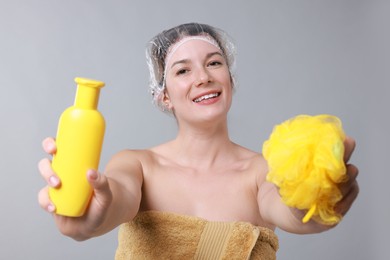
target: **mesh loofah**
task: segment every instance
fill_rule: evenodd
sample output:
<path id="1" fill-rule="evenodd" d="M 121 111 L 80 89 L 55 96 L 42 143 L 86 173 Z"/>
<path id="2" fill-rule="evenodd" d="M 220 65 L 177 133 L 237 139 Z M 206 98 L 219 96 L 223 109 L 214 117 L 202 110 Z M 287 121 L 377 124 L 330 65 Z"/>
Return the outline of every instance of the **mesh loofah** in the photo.
<path id="1" fill-rule="evenodd" d="M 344 153 L 344 143 L 345 135 L 342 128 L 342 123 L 337 117 L 329 115 L 321 115 L 313 116 L 301 115 L 294 118 L 290 119 L 275 127 L 270 137 L 263 145 L 263 154 L 268 163 L 269 169 L 267 180 L 273 183 L 279 187 L 279 192 L 284 203 L 288 206 L 308 211 L 302 221 L 305 223 L 313 217 L 318 222 L 331 225 L 339 222 L 342 218 L 333 210 L 336 203 L 342 199 L 342 195 L 336 184 L 346 181 L 347 177 L 345 164 L 343 159 Z"/>

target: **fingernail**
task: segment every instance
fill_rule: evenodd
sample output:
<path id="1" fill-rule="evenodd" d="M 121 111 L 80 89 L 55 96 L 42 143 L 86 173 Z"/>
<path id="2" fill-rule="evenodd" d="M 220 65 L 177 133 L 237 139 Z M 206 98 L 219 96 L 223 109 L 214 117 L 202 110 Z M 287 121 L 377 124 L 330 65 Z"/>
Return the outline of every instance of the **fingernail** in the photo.
<path id="1" fill-rule="evenodd" d="M 46 146 L 46 149 L 51 151 L 55 148 L 54 144 L 50 142 L 46 142 L 44 145 Z"/>
<path id="2" fill-rule="evenodd" d="M 53 213 L 55 210 L 55 206 L 53 204 L 49 204 L 47 207 L 47 211 L 50 213 Z"/>
<path id="3" fill-rule="evenodd" d="M 54 175 L 49 178 L 49 182 L 52 187 L 56 187 L 59 183 L 59 179 L 55 176 Z"/>
<path id="4" fill-rule="evenodd" d="M 52 143 L 48 143 L 50 144 L 47 144 L 47 148 L 50 150 L 53 150 L 54 148 L 53 144 Z"/>
<path id="5" fill-rule="evenodd" d="M 93 170 L 89 170 L 87 173 L 89 177 L 93 180 L 97 180 L 98 176 L 97 172 Z"/>

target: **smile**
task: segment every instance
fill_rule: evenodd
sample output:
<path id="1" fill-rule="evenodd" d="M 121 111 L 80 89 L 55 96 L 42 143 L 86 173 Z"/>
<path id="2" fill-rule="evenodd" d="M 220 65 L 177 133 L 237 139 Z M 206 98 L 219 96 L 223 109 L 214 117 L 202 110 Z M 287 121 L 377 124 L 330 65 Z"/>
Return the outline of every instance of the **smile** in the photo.
<path id="1" fill-rule="evenodd" d="M 202 101 L 218 97 L 220 94 L 220 92 L 216 92 L 218 93 L 212 93 L 205 95 L 204 95 L 193 100 L 196 103 L 198 103 Z"/>

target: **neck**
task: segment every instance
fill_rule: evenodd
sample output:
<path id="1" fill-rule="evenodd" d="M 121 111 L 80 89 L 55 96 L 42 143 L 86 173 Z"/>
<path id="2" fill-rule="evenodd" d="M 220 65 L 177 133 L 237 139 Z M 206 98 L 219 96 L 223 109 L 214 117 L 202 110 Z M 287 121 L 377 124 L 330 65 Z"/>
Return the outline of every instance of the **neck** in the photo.
<path id="1" fill-rule="evenodd" d="M 209 168 L 222 160 L 225 160 L 234 145 L 229 138 L 227 126 L 226 122 L 219 124 L 211 124 L 207 126 L 203 125 L 202 128 L 198 127 L 179 127 L 179 133 L 173 143 L 177 156 L 182 164 L 190 166 Z"/>

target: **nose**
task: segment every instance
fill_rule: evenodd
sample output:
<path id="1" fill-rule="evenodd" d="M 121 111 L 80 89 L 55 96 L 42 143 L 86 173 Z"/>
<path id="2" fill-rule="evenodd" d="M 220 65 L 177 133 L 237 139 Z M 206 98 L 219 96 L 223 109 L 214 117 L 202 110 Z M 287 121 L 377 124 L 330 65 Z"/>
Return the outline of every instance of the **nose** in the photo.
<path id="1" fill-rule="evenodd" d="M 198 69 L 195 77 L 194 84 L 195 87 L 199 87 L 210 82 L 211 82 L 211 76 L 209 72 L 206 68 L 203 67 Z"/>

